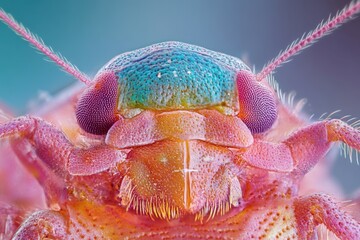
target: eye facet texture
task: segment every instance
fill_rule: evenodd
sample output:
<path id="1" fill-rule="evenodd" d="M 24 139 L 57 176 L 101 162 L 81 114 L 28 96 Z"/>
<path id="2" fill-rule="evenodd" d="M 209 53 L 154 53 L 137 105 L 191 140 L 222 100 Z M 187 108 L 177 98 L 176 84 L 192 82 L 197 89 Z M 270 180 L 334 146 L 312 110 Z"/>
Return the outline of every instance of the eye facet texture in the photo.
<path id="1" fill-rule="evenodd" d="M 269 129 L 273 124 L 277 117 L 277 114 L 275 98 L 272 93 L 257 81 L 252 73 L 247 71 L 240 71 L 236 78 L 236 82 L 238 90 L 238 96 L 240 105 L 240 109 L 239 116 L 251 131 L 253 133 L 260 133 L 265 131 Z"/>
<path id="2" fill-rule="evenodd" d="M 98 76 L 93 85 L 84 91 L 78 102 L 76 110 L 76 117 L 79 124 L 81 128 L 85 131 L 89 133 L 100 135 L 106 134 L 109 129 L 117 119 L 116 112 L 117 101 L 118 95 L 118 85 L 117 78 L 114 73 L 110 72 L 104 72 Z"/>

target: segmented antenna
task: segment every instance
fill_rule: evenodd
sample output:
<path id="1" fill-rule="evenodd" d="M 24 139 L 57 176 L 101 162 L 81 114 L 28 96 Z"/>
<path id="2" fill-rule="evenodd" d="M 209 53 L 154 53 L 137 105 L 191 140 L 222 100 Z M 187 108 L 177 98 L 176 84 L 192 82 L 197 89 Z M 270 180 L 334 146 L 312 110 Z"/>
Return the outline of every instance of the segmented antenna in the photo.
<path id="1" fill-rule="evenodd" d="M 296 40 L 283 51 L 280 52 L 277 57 L 272 60 L 266 65 L 264 67 L 261 72 L 256 75 L 257 80 L 260 81 L 282 64 L 289 60 L 289 58 L 299 53 L 305 48 L 309 47 L 322 37 L 330 33 L 338 27 L 345 22 L 349 20 L 356 14 L 360 12 L 360 0 L 358 0 L 351 3 L 342 10 L 336 14 L 333 18 L 329 17 L 329 18 L 325 23 L 321 23 L 312 31 L 300 38 Z"/>
<path id="2" fill-rule="evenodd" d="M 32 33 L 21 24 L 17 23 L 13 17 L 0 8 L 0 19 L 12 29 L 16 33 L 22 37 L 50 59 L 58 65 L 64 70 L 71 75 L 72 75 L 77 79 L 83 82 L 87 85 L 90 85 L 91 81 L 90 78 L 80 71 L 77 67 L 72 64 L 64 57 L 59 54 L 55 53 L 50 47 L 46 46 L 42 39 Z"/>

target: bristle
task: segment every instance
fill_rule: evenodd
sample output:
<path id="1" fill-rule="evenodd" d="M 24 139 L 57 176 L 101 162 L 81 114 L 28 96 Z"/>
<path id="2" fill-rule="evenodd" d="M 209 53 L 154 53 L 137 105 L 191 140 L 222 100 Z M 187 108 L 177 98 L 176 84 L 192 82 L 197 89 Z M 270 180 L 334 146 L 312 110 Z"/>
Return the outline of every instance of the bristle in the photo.
<path id="1" fill-rule="evenodd" d="M 179 217 L 180 217 L 180 212 L 179 208 L 171 204 L 168 200 L 164 199 L 160 199 L 155 197 L 151 197 L 150 199 L 143 199 L 138 196 L 135 195 L 132 190 L 131 194 L 129 191 L 129 193 L 131 201 L 127 203 L 126 209 L 127 211 L 132 210 L 136 212 L 136 214 L 149 216 L 152 220 L 159 219 L 168 220 L 175 219 Z"/>
<path id="2" fill-rule="evenodd" d="M 306 103 L 306 99 L 295 100 L 296 95 L 295 92 L 286 93 L 281 90 L 278 83 L 271 74 L 266 77 L 268 83 L 272 88 L 277 96 L 281 103 L 289 107 L 289 111 L 291 109 L 293 113 L 297 114 L 301 112 Z"/>
<path id="3" fill-rule="evenodd" d="M 266 79 L 267 79 L 268 84 L 272 87 L 279 99 L 282 103 L 285 103 L 285 95 L 280 88 L 279 84 L 278 83 L 273 76 L 273 75 L 269 74 L 271 75 L 268 75 Z"/>
<path id="4" fill-rule="evenodd" d="M 16 33 L 22 37 L 31 44 L 42 53 L 47 56 L 50 60 L 54 62 L 62 68 L 66 72 L 73 76 L 87 85 L 90 85 L 91 82 L 88 76 L 81 72 L 77 67 L 72 64 L 64 57 L 60 54 L 53 51 L 51 47 L 46 46 L 42 39 L 32 33 L 26 28 L 21 24 L 15 21 L 13 17 L 0 8 L 0 19 L 12 29 Z"/>
<path id="5" fill-rule="evenodd" d="M 327 115 L 324 119 L 325 120 L 333 119 L 331 118 L 336 115 L 338 113 L 342 111 L 340 110 L 336 110 L 332 112 Z"/>
<path id="6" fill-rule="evenodd" d="M 325 23 L 321 22 L 314 30 L 305 35 L 299 39 L 291 43 L 285 50 L 280 52 L 278 56 L 265 65 L 261 72 L 257 74 L 256 78 L 259 81 L 263 80 L 266 76 L 274 71 L 278 67 L 289 60 L 293 56 L 299 53 L 306 48 L 309 47 L 316 42 L 320 38 L 329 34 L 338 27 L 342 24 L 349 20 L 353 18 L 354 15 L 360 12 L 360 0 L 351 3 L 341 11 L 332 18 L 330 17 Z"/>
<path id="7" fill-rule="evenodd" d="M 200 209 L 195 215 L 194 221 L 199 221 L 202 223 L 206 217 L 205 223 L 211 220 L 217 215 L 223 215 L 230 211 L 232 204 L 228 201 L 222 201 L 215 203 L 210 203 L 207 201 L 202 209 Z"/>
<path id="8" fill-rule="evenodd" d="M 8 121 L 11 119 L 13 118 L 8 114 L 4 112 L 4 111 L 0 109 L 0 123 Z"/>
<path id="9" fill-rule="evenodd" d="M 340 143 L 340 155 L 346 159 L 347 157 L 350 161 L 351 164 L 353 162 L 353 158 L 355 160 L 357 165 L 360 165 L 360 161 L 359 156 L 360 154 L 358 150 L 351 147 L 345 142 L 341 142 L 343 143 Z M 360 129 L 359 126 L 358 129 Z"/>
<path id="10" fill-rule="evenodd" d="M 360 119 L 354 118 L 356 117 L 351 117 L 351 115 L 346 115 L 342 117 L 335 116 L 342 110 L 337 110 L 327 114 L 329 113 L 323 113 L 319 118 L 320 121 L 324 121 L 334 119 L 339 119 L 345 122 L 351 127 L 356 128 L 354 129 L 360 130 Z M 346 141 L 340 143 L 340 154 L 343 158 L 348 159 L 349 159 L 351 163 L 355 160 L 358 166 L 359 164 L 360 166 L 360 154 L 358 150 L 349 146 L 347 142 Z"/>

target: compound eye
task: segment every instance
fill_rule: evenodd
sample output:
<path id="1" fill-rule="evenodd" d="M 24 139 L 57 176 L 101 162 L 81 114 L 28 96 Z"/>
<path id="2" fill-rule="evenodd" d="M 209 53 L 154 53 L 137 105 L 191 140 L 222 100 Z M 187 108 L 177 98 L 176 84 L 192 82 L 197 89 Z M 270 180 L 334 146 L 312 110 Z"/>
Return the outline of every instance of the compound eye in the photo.
<path id="1" fill-rule="evenodd" d="M 268 89 L 255 79 L 255 75 L 250 72 L 246 71 L 239 71 L 236 78 L 236 82 L 238 93 L 238 97 L 240 105 L 240 111 L 238 115 L 251 131 L 253 133 L 259 133 L 263 132 L 267 130 L 272 126 L 275 121 L 277 117 L 277 113 L 276 104 L 275 98 L 269 89 Z"/>
<path id="2" fill-rule="evenodd" d="M 103 72 L 95 79 L 94 83 L 89 88 L 84 91 L 79 100 L 77 105 L 76 112 L 76 116 L 79 126 L 86 132 L 98 135 L 102 135 L 107 133 L 110 128 L 117 120 L 116 109 L 117 111 L 118 89 L 118 85 L 117 76 L 112 72 Z"/>

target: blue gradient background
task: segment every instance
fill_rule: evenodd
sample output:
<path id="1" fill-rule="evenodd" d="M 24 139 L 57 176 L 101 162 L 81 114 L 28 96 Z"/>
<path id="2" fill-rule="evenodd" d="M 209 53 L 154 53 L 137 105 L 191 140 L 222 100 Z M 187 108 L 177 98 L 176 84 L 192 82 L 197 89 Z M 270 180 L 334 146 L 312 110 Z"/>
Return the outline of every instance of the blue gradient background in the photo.
<path id="1" fill-rule="evenodd" d="M 246 57 L 259 70 L 268 61 L 277 55 L 279 51 L 306 32 L 315 28 L 318 23 L 344 6 L 350 1 L 323 0 L 289 1 L 281 0 L 263 1 L 255 0 L 249 1 L 227 0 L 182 0 L 176 1 L 162 0 L 150 1 L 146 0 L 112 1 L 69 0 L 57 1 L 40 0 L 36 1 L 20 0 L 0 1 L 0 7 L 10 13 L 32 31 L 42 37 L 45 42 L 61 53 L 82 70 L 90 75 L 94 75 L 100 67 L 117 54 L 149 45 L 158 42 L 172 40 L 187 42 L 242 58 Z M 287 92 L 295 90 L 299 98 L 305 98 L 309 101 L 305 108 L 308 113 L 319 117 L 323 113 L 341 109 L 340 117 L 349 114 L 360 118 L 359 100 L 360 76 L 360 18 L 346 24 L 332 34 L 294 58 L 291 62 L 278 69 L 275 76 L 283 90 Z M 20 114 L 26 113 L 27 103 L 32 99 L 36 98 L 40 89 L 54 94 L 75 81 L 70 76 L 59 70 L 57 66 L 47 62 L 24 41 L 7 28 L 4 24 L 0 24 L 0 102 L 4 103 Z M 350 161 L 338 158 L 334 173 L 341 181 L 348 193 L 360 186 L 360 167 Z"/>

